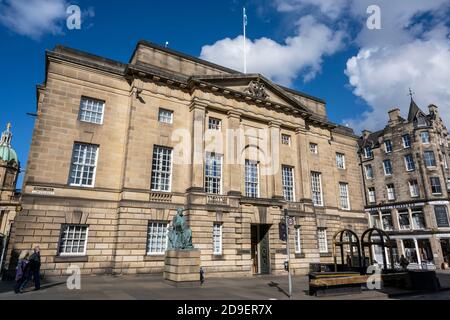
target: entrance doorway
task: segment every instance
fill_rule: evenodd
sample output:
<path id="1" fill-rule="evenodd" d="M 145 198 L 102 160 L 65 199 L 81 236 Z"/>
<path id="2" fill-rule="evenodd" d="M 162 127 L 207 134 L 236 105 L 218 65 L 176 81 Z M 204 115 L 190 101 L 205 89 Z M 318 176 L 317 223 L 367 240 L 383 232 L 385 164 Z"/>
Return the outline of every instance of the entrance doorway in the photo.
<path id="1" fill-rule="evenodd" d="M 253 265 L 253 274 L 270 274 L 270 264 L 269 235 L 270 225 L 251 225 L 251 254 Z"/>

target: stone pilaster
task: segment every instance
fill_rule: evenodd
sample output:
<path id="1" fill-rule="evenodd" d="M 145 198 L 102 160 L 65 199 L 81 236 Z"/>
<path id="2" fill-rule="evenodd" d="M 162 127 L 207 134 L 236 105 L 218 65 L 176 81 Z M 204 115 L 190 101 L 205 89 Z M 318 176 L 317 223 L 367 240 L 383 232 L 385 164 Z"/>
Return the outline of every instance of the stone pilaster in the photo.
<path id="1" fill-rule="evenodd" d="M 272 189 L 271 192 L 272 198 L 283 198 L 282 175 L 282 167 L 281 158 L 280 151 L 281 153 L 280 147 L 281 133 L 280 128 L 281 124 L 278 122 L 269 122 L 269 136 L 270 146 L 271 168 Z"/>
<path id="2" fill-rule="evenodd" d="M 192 151 L 193 149 L 192 158 L 191 185 L 190 189 L 197 191 L 203 190 L 204 184 L 204 160 L 205 156 L 204 154 L 205 144 L 204 140 L 205 132 L 206 104 L 200 103 L 194 101 L 191 105 L 190 111 L 191 111 L 193 121 L 192 142 Z"/>
<path id="3" fill-rule="evenodd" d="M 241 185 L 242 183 L 240 157 L 241 159 L 241 143 L 240 130 L 241 114 L 231 110 L 228 114 L 228 122 L 227 143 L 226 155 L 225 164 L 228 168 L 229 180 L 229 194 L 236 195 L 241 194 Z"/>

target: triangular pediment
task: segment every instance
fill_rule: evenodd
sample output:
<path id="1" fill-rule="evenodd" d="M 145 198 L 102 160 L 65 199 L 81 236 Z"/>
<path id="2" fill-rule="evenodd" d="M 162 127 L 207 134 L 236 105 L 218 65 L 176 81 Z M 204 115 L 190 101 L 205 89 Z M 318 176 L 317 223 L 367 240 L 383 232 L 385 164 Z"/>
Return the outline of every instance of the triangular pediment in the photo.
<path id="1" fill-rule="evenodd" d="M 276 104 L 288 106 L 296 108 L 306 112 L 308 112 L 307 108 L 301 104 L 298 100 L 294 99 L 283 89 L 271 81 L 260 75 L 237 75 L 204 76 L 194 77 L 194 79 L 234 91 L 251 96 L 262 101 L 267 101 Z"/>

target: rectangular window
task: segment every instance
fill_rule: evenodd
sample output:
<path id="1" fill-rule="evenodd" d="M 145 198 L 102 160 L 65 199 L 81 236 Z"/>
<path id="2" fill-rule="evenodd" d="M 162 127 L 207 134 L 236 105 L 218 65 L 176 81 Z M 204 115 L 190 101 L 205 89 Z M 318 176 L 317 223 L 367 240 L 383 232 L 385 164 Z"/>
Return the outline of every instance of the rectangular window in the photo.
<path id="1" fill-rule="evenodd" d="M 386 231 L 393 231 L 394 227 L 393 228 L 393 223 L 392 216 L 390 211 L 385 211 L 387 212 L 382 212 L 382 220 L 383 230 Z"/>
<path id="2" fill-rule="evenodd" d="M 290 135 L 282 134 L 282 144 L 285 145 L 290 146 L 291 144 L 291 137 Z"/>
<path id="3" fill-rule="evenodd" d="M 410 194 L 412 198 L 416 198 L 420 196 L 419 186 L 417 180 L 412 180 L 408 182 L 410 183 L 409 184 Z"/>
<path id="4" fill-rule="evenodd" d="M 448 163 L 446 154 L 442 154 L 443 158 L 444 166 L 445 169 L 448 169 Z"/>
<path id="5" fill-rule="evenodd" d="M 254 198 L 258 198 L 259 196 L 259 169 L 258 162 L 249 160 L 245 160 L 245 191 L 246 197 Z"/>
<path id="6" fill-rule="evenodd" d="M 373 156 L 373 152 L 371 148 L 372 147 L 365 147 L 364 150 L 364 154 L 366 159 L 372 158 Z"/>
<path id="7" fill-rule="evenodd" d="M 312 172 L 311 175 L 312 195 L 313 204 L 316 206 L 323 206 L 322 182 L 321 179 L 321 173 L 316 172 Z"/>
<path id="8" fill-rule="evenodd" d="M 339 184 L 340 194 L 340 199 L 341 209 L 346 210 L 350 210 L 350 206 L 349 191 L 348 183 L 341 183 Z"/>
<path id="9" fill-rule="evenodd" d="M 440 205 L 442 206 L 436 206 L 434 207 L 436 219 L 437 224 L 438 228 L 446 228 L 450 227 L 447 209 L 447 208 L 448 207 Z"/>
<path id="10" fill-rule="evenodd" d="M 393 149 L 393 145 L 391 140 L 387 140 L 384 142 L 385 148 L 385 152 L 388 153 L 392 153 Z"/>
<path id="11" fill-rule="evenodd" d="M 337 168 L 340 169 L 346 169 L 345 155 L 341 153 L 336 153 L 336 160 Z"/>
<path id="12" fill-rule="evenodd" d="M 215 130 L 220 131 L 222 126 L 222 121 L 219 119 L 213 118 L 209 118 L 209 122 L 208 126 L 209 130 Z"/>
<path id="13" fill-rule="evenodd" d="M 285 200 L 291 202 L 295 202 L 294 183 L 294 168 L 292 167 L 286 166 L 282 166 L 282 177 L 283 195 Z"/>
<path id="14" fill-rule="evenodd" d="M 406 149 L 411 147 L 411 139 L 409 134 L 407 134 L 402 136 L 403 146 Z"/>
<path id="15" fill-rule="evenodd" d="M 447 179 L 447 190 L 450 191 L 450 179 Z"/>
<path id="16" fill-rule="evenodd" d="M 410 172 L 415 170 L 415 163 L 412 154 L 409 154 L 404 157 L 405 161 L 406 171 Z"/>
<path id="17" fill-rule="evenodd" d="M 166 222 L 150 221 L 148 225 L 147 240 L 147 255 L 164 255 L 167 248 L 168 242 L 168 225 Z"/>
<path id="18" fill-rule="evenodd" d="M 380 217 L 378 212 L 375 212 L 370 214 L 370 224 L 372 228 L 376 228 L 380 229 L 382 228 L 381 225 Z"/>
<path id="19" fill-rule="evenodd" d="M 327 233 L 327 229 L 325 228 L 318 228 L 318 238 L 319 252 L 322 253 L 328 253 L 328 244 Z"/>
<path id="20" fill-rule="evenodd" d="M 73 151 L 69 183 L 71 186 L 88 187 L 93 187 L 94 185 L 98 153 L 98 146 L 89 144 L 75 143 Z"/>
<path id="21" fill-rule="evenodd" d="M 214 255 L 222 255 L 222 224 L 218 223 L 215 223 L 213 227 L 213 251 Z"/>
<path id="22" fill-rule="evenodd" d="M 153 156 L 152 168 L 151 187 L 152 191 L 171 192 L 171 182 L 172 160 L 172 149 L 163 147 L 156 146 L 154 147 Z"/>
<path id="23" fill-rule="evenodd" d="M 411 225 L 410 221 L 409 212 L 408 210 L 404 210 L 404 211 L 398 211 L 400 229 L 403 230 L 409 230 L 411 229 Z"/>
<path id="24" fill-rule="evenodd" d="M 295 229 L 295 252 L 296 254 L 300 254 L 302 253 L 301 242 L 301 228 L 300 226 L 296 226 Z"/>
<path id="25" fill-rule="evenodd" d="M 97 124 L 103 124 L 103 119 L 105 102 L 100 100 L 84 97 L 82 97 L 81 100 L 79 114 L 79 121 Z"/>
<path id="26" fill-rule="evenodd" d="M 388 184 L 387 186 L 387 190 L 388 200 L 391 201 L 396 199 L 395 188 L 396 187 L 392 184 Z"/>
<path id="27" fill-rule="evenodd" d="M 424 160 L 426 167 L 436 167 L 437 165 L 435 155 L 433 151 L 425 151 L 424 154 Z"/>
<path id="28" fill-rule="evenodd" d="M 159 109 L 159 117 L 158 119 L 160 123 L 172 124 L 173 122 L 173 111 L 172 111 L 165 109 L 161 109 L 163 108 Z"/>
<path id="29" fill-rule="evenodd" d="M 310 143 L 310 152 L 313 154 L 318 154 L 318 145 L 314 143 Z"/>
<path id="30" fill-rule="evenodd" d="M 64 256 L 79 255 L 86 255 L 87 242 L 88 238 L 88 226 L 84 225 L 63 225 L 61 232 L 59 247 L 59 255 Z"/>
<path id="31" fill-rule="evenodd" d="M 384 160 L 383 162 L 384 172 L 386 176 L 391 176 L 393 174 L 393 170 L 391 161 L 389 160 Z"/>
<path id="32" fill-rule="evenodd" d="M 423 209 L 415 209 L 412 211 L 413 227 L 416 230 L 424 229 L 426 228 L 425 219 L 423 211 Z"/>
<path id="33" fill-rule="evenodd" d="M 205 192 L 212 194 L 222 194 L 222 155 L 217 154 L 213 153 L 206 153 L 205 170 Z"/>
<path id="34" fill-rule="evenodd" d="M 420 133 L 421 140 L 423 144 L 429 144 L 430 142 L 430 135 L 428 131 L 425 131 Z"/>
<path id="35" fill-rule="evenodd" d="M 434 195 L 441 195 L 442 193 L 442 187 L 440 182 L 440 178 L 438 177 L 430 177 L 430 183 L 433 196 Z"/>
<path id="36" fill-rule="evenodd" d="M 365 167 L 365 171 L 367 179 L 371 180 L 374 179 L 374 174 L 372 165 L 366 165 Z"/>
<path id="37" fill-rule="evenodd" d="M 375 188 L 371 187 L 373 188 L 369 188 L 368 191 L 369 199 L 369 203 L 376 203 L 376 193 Z"/>

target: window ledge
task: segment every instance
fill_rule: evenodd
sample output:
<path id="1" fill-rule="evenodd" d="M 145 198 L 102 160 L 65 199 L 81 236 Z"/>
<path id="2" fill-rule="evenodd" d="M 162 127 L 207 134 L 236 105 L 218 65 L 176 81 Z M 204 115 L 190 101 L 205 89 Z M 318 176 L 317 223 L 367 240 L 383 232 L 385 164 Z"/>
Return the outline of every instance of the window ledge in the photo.
<path id="1" fill-rule="evenodd" d="M 215 261 L 224 261 L 225 259 L 224 255 L 213 255 L 212 260 Z"/>
<path id="2" fill-rule="evenodd" d="M 165 255 L 145 255 L 144 257 L 144 261 L 164 261 L 165 259 Z"/>
<path id="3" fill-rule="evenodd" d="M 89 258 L 88 256 L 57 256 L 54 258 L 54 262 L 56 263 L 60 263 L 77 262 L 88 262 Z"/>
<path id="4" fill-rule="evenodd" d="M 320 257 L 323 258 L 328 258 L 334 256 L 330 253 L 320 253 Z"/>

